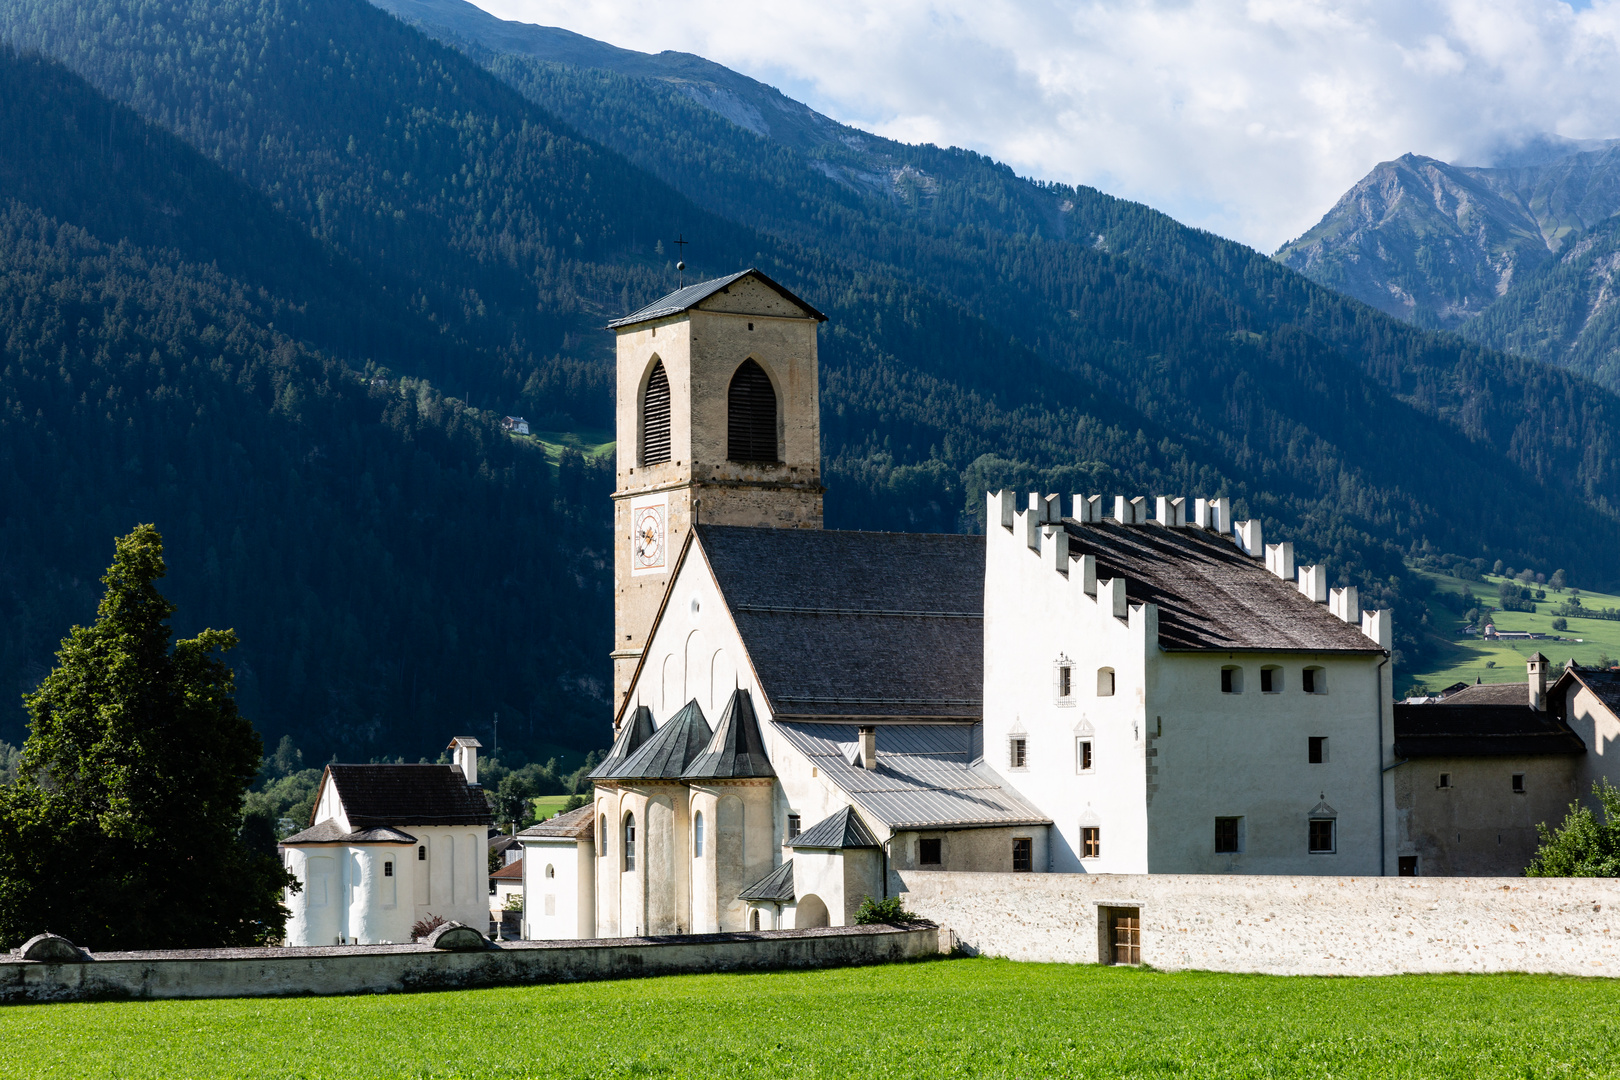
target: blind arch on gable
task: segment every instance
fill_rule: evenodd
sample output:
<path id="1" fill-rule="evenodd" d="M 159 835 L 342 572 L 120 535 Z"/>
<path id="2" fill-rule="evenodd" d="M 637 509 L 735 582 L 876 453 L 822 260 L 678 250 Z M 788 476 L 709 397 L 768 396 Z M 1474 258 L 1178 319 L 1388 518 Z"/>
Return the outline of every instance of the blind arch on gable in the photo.
<path id="1" fill-rule="evenodd" d="M 667 373 L 660 359 L 655 359 L 643 395 L 641 415 L 641 465 L 650 465 L 669 462 L 671 456 L 670 421 L 671 413 L 670 388 Z"/>
<path id="2" fill-rule="evenodd" d="M 728 393 L 728 460 L 740 462 L 776 463 L 781 461 L 778 450 L 776 394 L 768 375 L 756 361 L 750 358 L 742 363 L 733 376 Z"/>

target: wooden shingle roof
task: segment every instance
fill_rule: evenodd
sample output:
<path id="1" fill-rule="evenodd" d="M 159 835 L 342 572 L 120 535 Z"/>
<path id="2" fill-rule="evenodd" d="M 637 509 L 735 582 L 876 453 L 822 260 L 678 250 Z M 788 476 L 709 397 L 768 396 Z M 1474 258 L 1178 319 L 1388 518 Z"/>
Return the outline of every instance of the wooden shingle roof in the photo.
<path id="1" fill-rule="evenodd" d="M 352 827 L 358 831 L 383 826 L 438 825 L 490 825 L 494 817 L 480 789 L 470 788 L 459 768 L 450 765 L 430 764 L 335 764 L 326 766 L 326 777 L 334 784 Z"/>

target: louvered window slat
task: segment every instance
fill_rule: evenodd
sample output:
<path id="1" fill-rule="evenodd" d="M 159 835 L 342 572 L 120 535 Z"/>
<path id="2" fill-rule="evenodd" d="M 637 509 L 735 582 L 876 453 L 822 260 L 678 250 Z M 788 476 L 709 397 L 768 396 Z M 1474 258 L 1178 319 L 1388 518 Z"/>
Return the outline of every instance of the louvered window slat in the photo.
<path id="1" fill-rule="evenodd" d="M 741 364 L 731 382 L 728 395 L 729 419 L 728 442 L 728 459 L 741 462 L 778 462 L 777 427 L 777 400 L 769 378 L 757 362 L 750 359 Z"/>
<path id="2" fill-rule="evenodd" d="M 670 391 L 668 379 L 663 365 L 660 361 L 655 363 L 644 397 L 641 465 L 649 465 L 668 462 L 670 458 Z"/>

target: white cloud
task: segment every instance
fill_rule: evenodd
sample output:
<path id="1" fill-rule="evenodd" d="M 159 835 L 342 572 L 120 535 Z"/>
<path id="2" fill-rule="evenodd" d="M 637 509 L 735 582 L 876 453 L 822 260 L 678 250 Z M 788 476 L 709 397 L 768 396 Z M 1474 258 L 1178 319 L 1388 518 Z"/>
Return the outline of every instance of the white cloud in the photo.
<path id="1" fill-rule="evenodd" d="M 1614 102 L 1620 87 L 1620 0 L 1571 5 L 1557 0 L 1019 0 L 779 0 L 763 6 L 708 0 L 592 0 L 477 0 L 500 17 L 559 26 L 633 50 L 694 52 L 773 85 L 836 119 L 900 140 L 965 146 L 994 156 L 1026 175 L 1084 184 L 1148 203 L 1188 222 L 1269 250 L 1306 229 L 1373 165 L 1410 151 L 1448 160 L 1479 160 L 1497 146 L 1542 131 L 1583 139 L 1620 136 Z"/>

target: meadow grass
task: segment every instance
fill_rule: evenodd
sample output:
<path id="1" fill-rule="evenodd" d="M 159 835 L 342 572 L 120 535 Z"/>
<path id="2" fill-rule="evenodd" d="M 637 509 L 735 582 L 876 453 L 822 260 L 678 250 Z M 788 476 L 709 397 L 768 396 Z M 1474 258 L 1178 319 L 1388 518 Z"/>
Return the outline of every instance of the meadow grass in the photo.
<path id="1" fill-rule="evenodd" d="M 1537 601 L 1538 613 L 1500 611 L 1492 613 L 1491 620 L 1501 630 L 1541 632 L 1550 636 L 1545 639 L 1507 642 L 1455 637 L 1463 624 L 1462 618 L 1436 603 L 1428 604 L 1430 623 L 1449 643 L 1426 669 L 1401 672 L 1397 681 L 1403 686 L 1410 680 L 1421 682 L 1433 692 L 1458 682 L 1525 682 L 1527 659 L 1537 651 L 1560 663 L 1573 658 L 1584 666 L 1596 666 L 1603 655 L 1620 660 L 1620 622 L 1569 617 L 1567 630 L 1554 630 L 1551 609 L 1569 597 L 1548 591 L 1548 600 Z M 1412 570 L 1433 582 L 1440 591 L 1460 594 L 1466 584 L 1479 599 L 1494 604 L 1501 578 L 1488 574 L 1485 581 L 1468 583 L 1452 577 L 1419 570 Z M 1581 590 L 1582 604 L 1590 607 L 1620 607 L 1620 596 Z"/>
<path id="2" fill-rule="evenodd" d="M 548 795 L 535 797 L 532 801 L 537 815 L 547 819 L 555 816 L 564 810 L 571 796 L 567 795 Z"/>
<path id="3" fill-rule="evenodd" d="M 0 1007 L 0 1077 L 458 1078 L 753 1077 L 1579 1077 L 1620 1075 L 1620 982 L 1530 975 L 1339 978 L 1269 977 L 959 959 L 817 972 L 698 976 L 411 995 L 183 1002 L 133 1002 Z"/>

